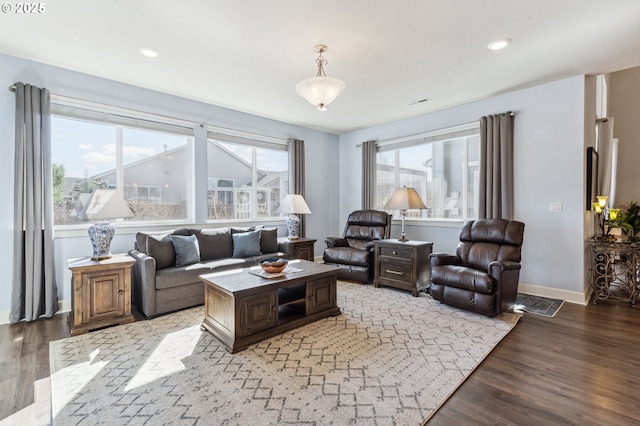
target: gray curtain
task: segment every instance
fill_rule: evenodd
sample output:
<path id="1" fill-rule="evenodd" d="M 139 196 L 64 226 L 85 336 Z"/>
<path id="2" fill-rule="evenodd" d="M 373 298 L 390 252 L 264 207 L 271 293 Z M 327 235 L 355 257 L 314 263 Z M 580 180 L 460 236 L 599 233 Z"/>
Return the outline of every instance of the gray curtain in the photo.
<path id="1" fill-rule="evenodd" d="M 16 83 L 15 168 L 14 195 L 14 228 L 13 277 L 10 318 L 11 324 L 22 320 L 33 321 L 42 316 L 52 317 L 57 309 L 57 292 L 54 265 L 53 216 L 53 195 L 51 153 L 51 135 L 50 94 L 48 90 L 21 83 Z"/>
<path id="2" fill-rule="evenodd" d="M 289 184 L 289 190 L 291 194 L 297 194 L 302 195 L 305 199 L 305 163 L 304 140 L 289 139 L 289 169 L 291 174 L 292 180 Z M 299 237 L 306 237 L 306 226 L 305 215 L 299 215 L 300 222 Z"/>
<path id="3" fill-rule="evenodd" d="M 481 138 L 480 155 L 479 209 L 478 218 L 492 218 L 513 219 L 513 161 L 514 129 L 514 113 L 508 112 L 500 114 L 481 117 L 480 122 L 480 134 Z"/>
<path id="4" fill-rule="evenodd" d="M 596 195 L 608 196 L 607 206 L 612 208 L 615 204 L 615 195 L 612 191 L 612 183 L 614 176 L 614 163 L 613 134 L 614 118 L 608 118 L 605 120 L 598 121 L 596 125 L 597 137 L 597 143 L 596 148 L 598 155 L 598 180 L 596 188 Z"/>
<path id="5" fill-rule="evenodd" d="M 362 209 L 376 209 L 376 188 L 377 184 L 376 179 L 376 141 L 367 141 L 362 144 Z"/>

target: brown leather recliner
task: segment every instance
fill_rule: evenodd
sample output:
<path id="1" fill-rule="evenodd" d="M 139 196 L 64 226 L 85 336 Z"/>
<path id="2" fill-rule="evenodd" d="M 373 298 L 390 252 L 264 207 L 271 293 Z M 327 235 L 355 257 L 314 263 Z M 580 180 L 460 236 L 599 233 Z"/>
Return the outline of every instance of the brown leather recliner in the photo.
<path id="1" fill-rule="evenodd" d="M 500 219 L 480 219 L 466 222 L 462 229 L 455 255 L 440 253 L 430 254 L 431 278 L 430 294 L 433 298 L 444 303 L 480 313 L 491 317 L 512 309 L 515 303 L 521 266 L 521 249 L 525 223 Z"/>
<path id="2" fill-rule="evenodd" d="M 342 237 L 327 237 L 325 241 L 327 245 L 323 257 L 325 263 L 334 265 L 338 267 L 338 279 L 363 282 L 368 283 L 372 282 L 374 273 L 374 241 L 389 238 L 391 226 L 392 215 L 383 211 L 371 210 L 356 210 L 349 215 Z"/>

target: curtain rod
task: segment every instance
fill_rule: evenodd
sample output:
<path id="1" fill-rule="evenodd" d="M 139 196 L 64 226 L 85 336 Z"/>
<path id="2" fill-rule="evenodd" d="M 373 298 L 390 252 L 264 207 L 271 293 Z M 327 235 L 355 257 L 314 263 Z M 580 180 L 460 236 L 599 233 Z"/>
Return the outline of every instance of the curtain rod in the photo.
<path id="1" fill-rule="evenodd" d="M 436 132 L 440 130 L 454 129 L 454 128 L 471 124 L 475 123 L 477 122 L 470 122 L 472 123 L 467 123 L 462 125 L 454 126 L 447 128 L 435 130 L 430 132 L 426 132 L 427 134 L 430 133 Z M 516 113 L 512 111 L 508 111 L 509 116 L 513 117 L 517 114 Z M 424 134 L 413 135 L 409 137 L 413 137 L 420 138 L 420 135 L 424 135 L 426 133 L 422 133 Z M 362 143 L 360 143 L 355 145 L 355 148 L 359 148 L 362 147 Z"/>
<path id="2" fill-rule="evenodd" d="M 184 122 L 190 124 L 198 125 L 201 127 L 205 127 L 208 123 L 199 122 L 195 122 L 191 120 L 182 119 L 169 116 L 161 114 L 151 113 L 130 108 L 122 107 L 106 104 L 101 102 L 97 102 L 84 99 L 67 96 L 60 95 L 53 93 L 51 93 L 52 100 L 56 99 L 65 102 L 76 102 L 109 108 L 114 109 L 127 110 L 142 114 L 151 115 L 162 118 L 170 119 L 171 120 Z M 9 86 L 8 90 L 14 93 L 17 89 L 16 84 Z"/>

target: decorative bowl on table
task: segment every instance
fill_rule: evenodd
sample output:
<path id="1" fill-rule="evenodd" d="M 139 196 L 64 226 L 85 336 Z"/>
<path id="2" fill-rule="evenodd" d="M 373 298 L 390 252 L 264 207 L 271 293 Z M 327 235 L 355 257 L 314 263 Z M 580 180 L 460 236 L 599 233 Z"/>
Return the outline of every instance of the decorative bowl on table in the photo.
<path id="1" fill-rule="evenodd" d="M 286 267 L 288 263 L 288 260 L 283 258 L 268 258 L 262 259 L 259 263 L 259 265 L 265 272 L 270 273 L 279 273 L 283 271 Z"/>

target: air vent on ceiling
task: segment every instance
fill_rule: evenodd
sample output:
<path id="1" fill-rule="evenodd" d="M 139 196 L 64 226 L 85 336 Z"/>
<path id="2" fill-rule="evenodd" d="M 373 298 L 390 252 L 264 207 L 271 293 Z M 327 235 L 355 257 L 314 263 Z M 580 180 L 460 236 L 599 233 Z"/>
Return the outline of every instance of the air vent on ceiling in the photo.
<path id="1" fill-rule="evenodd" d="M 427 102 L 431 100 L 430 98 L 426 97 L 424 98 L 412 101 L 407 103 L 408 106 L 412 106 L 422 104 Z"/>

